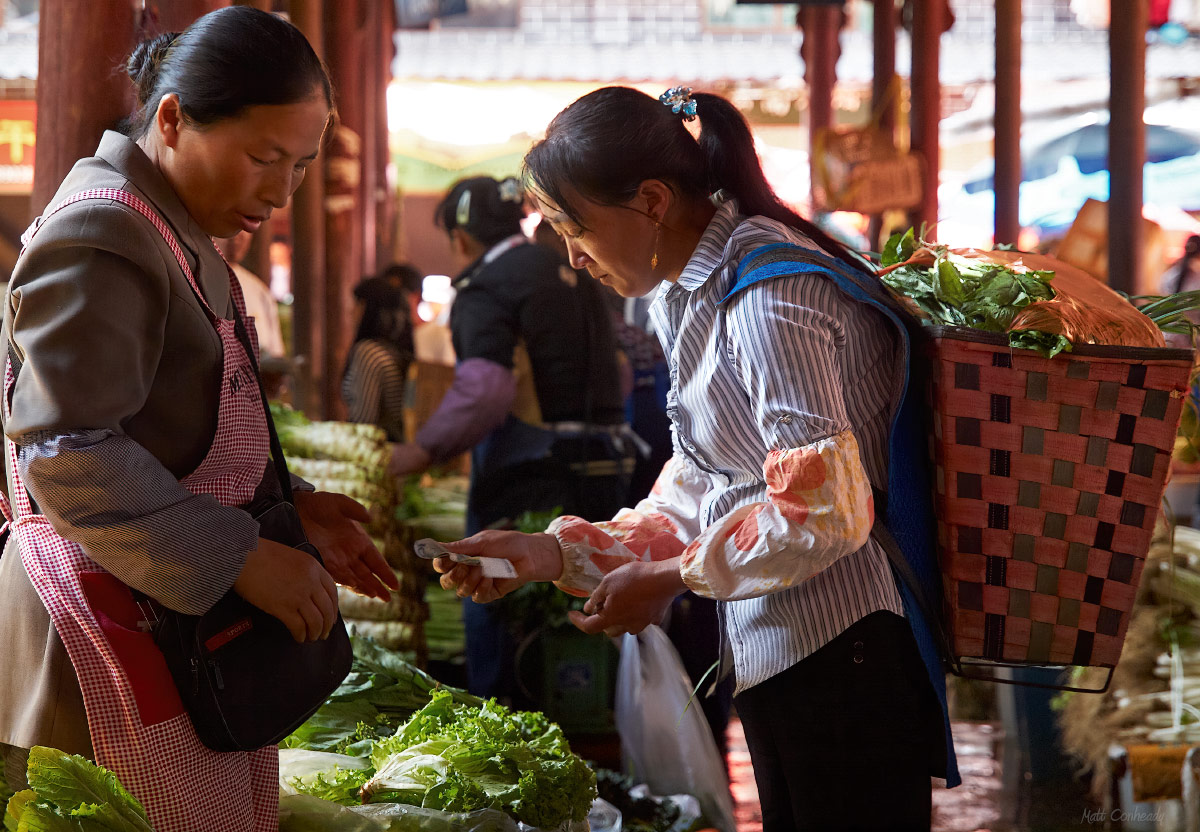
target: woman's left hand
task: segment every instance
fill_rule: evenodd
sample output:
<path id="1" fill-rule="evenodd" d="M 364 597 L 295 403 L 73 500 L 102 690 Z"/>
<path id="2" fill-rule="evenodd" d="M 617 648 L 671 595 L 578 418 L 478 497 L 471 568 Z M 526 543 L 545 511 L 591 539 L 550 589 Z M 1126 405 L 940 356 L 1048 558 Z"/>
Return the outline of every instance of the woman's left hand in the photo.
<path id="1" fill-rule="evenodd" d="M 361 594 L 386 601 L 390 599 L 389 589 L 398 591 L 399 585 L 394 573 L 360 524 L 369 522 L 371 518 L 365 507 L 346 495 L 327 492 L 310 492 L 298 491 L 294 493 L 295 504 L 308 539 L 320 552 L 325 568 L 337 583 L 342 584 Z"/>
<path id="2" fill-rule="evenodd" d="M 591 634 L 602 632 L 611 637 L 627 633 L 639 633 L 648 626 L 662 621 L 673 599 L 687 590 L 680 573 L 679 557 L 660 561 L 633 561 L 615 569 L 604 577 L 585 604 L 583 613 L 572 611 L 569 616 L 573 624 L 583 632 Z"/>

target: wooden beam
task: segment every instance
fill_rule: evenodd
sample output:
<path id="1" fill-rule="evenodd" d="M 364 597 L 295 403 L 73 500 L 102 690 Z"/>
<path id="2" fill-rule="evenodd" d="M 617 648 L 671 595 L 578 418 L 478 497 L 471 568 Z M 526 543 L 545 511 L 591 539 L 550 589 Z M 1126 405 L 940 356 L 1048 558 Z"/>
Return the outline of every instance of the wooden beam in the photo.
<path id="1" fill-rule="evenodd" d="M 1019 189 L 1022 176 L 1022 166 L 1020 145 L 1022 112 L 1021 107 L 1022 17 L 1021 0 L 996 0 L 994 144 L 994 194 L 995 202 L 994 239 L 996 243 L 1016 244 L 1020 233 L 1019 210 Z"/>
<path id="2" fill-rule="evenodd" d="M 818 162 L 815 151 L 819 132 L 833 125 L 833 93 L 836 82 L 836 65 L 839 51 L 838 38 L 843 12 L 839 6 L 825 5 L 801 5 L 796 19 L 803 32 L 801 52 L 805 67 L 805 79 L 809 94 L 808 115 L 810 167 L 810 190 L 812 190 L 814 206 L 818 203 L 816 191 Z"/>
<path id="3" fill-rule="evenodd" d="M 381 267 L 385 267 L 393 261 L 394 234 L 397 196 L 394 189 L 389 187 L 388 170 L 391 162 L 387 102 L 387 93 L 392 77 L 392 67 L 395 56 L 395 3 L 382 2 L 383 18 L 379 33 L 380 45 L 380 89 L 378 95 L 380 114 L 376 128 L 379 136 L 377 151 L 378 156 L 376 206 L 376 218 L 378 262 Z"/>
<path id="4" fill-rule="evenodd" d="M 377 0 L 364 0 L 366 23 L 360 58 L 363 70 L 363 125 L 362 178 L 360 191 L 362 275 L 372 275 L 378 273 L 377 254 L 377 204 L 375 196 L 378 188 L 378 152 L 379 134 L 377 128 L 379 120 L 385 117 L 385 110 L 379 101 L 383 82 L 381 70 L 382 58 L 382 44 L 378 35 L 382 22 L 382 3 Z"/>
<path id="5" fill-rule="evenodd" d="M 899 94 L 893 83 L 896 70 L 896 12 L 894 0 L 876 0 L 873 4 L 873 53 L 874 59 L 872 89 L 872 111 L 881 113 L 880 126 L 888 132 L 894 131 Z"/>
<path id="6" fill-rule="evenodd" d="M 366 86 L 367 64 L 363 56 L 368 39 L 367 7 L 380 0 L 340 0 L 326 4 L 326 60 L 338 98 L 339 122 L 326 169 L 326 200 L 325 368 L 324 393 L 326 413 L 336 418 L 343 416 L 344 406 L 341 396 L 341 373 L 354 336 L 352 289 L 364 275 L 362 230 L 364 207 L 363 191 L 365 179 L 363 175 L 364 141 L 367 127 Z M 370 40 L 378 34 L 370 32 Z"/>
<path id="7" fill-rule="evenodd" d="M 1145 34 L 1147 22 L 1146 4 L 1135 0 L 1116 0 L 1112 3 L 1109 32 L 1110 54 L 1110 84 L 1109 159 L 1110 185 L 1108 235 L 1108 266 L 1109 284 L 1115 289 L 1128 292 L 1139 291 L 1144 264 L 1143 189 L 1143 168 L 1145 161 Z"/>
<path id="8" fill-rule="evenodd" d="M 325 350 L 324 327 L 325 246 L 324 197 L 324 156 L 325 150 L 309 168 L 304 181 L 294 196 L 291 210 L 292 222 L 292 291 L 294 298 L 292 314 L 293 354 L 297 360 L 297 368 L 295 404 L 313 418 L 324 416 L 323 403 L 324 356 Z M 288 0 L 288 10 L 291 21 L 302 31 L 319 55 L 323 53 L 323 0 Z"/>
<path id="9" fill-rule="evenodd" d="M 894 0 L 873 0 L 873 52 L 872 113 L 880 113 L 880 126 L 886 133 L 894 138 L 898 102 L 900 98 L 896 75 L 896 10 Z M 871 247 L 877 251 L 881 249 L 882 215 L 871 216 L 869 224 L 868 237 Z"/>
<path id="10" fill-rule="evenodd" d="M 36 148 L 34 182 L 30 205 L 34 213 L 40 213 L 56 192 L 62 180 L 78 159 L 93 155 L 104 130 L 112 128 L 134 108 L 132 85 L 123 71 L 109 69 L 122 66 L 135 44 L 136 27 L 132 5 L 126 0 L 41 0 L 39 19 Z"/>
<path id="11" fill-rule="evenodd" d="M 181 32 L 198 18 L 219 8 L 229 5 L 228 0 L 146 0 L 144 15 L 148 24 L 147 35 L 151 36 L 164 32 Z"/>
<path id="12" fill-rule="evenodd" d="M 945 27 L 946 0 L 913 0 L 912 64 L 911 75 L 912 105 L 911 136 L 912 150 L 922 158 L 924 163 L 924 184 L 922 201 L 911 213 L 911 220 L 916 227 L 926 224 L 926 233 L 929 238 L 936 239 L 936 225 L 938 218 L 937 190 L 940 168 L 939 126 L 941 111 L 940 66 L 940 40 Z"/>

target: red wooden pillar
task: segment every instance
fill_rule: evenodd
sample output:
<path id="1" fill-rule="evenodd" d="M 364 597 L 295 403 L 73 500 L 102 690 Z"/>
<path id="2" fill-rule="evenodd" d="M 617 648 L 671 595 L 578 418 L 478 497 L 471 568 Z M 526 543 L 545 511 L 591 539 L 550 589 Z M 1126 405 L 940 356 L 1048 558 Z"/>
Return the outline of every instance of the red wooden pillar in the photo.
<path id="1" fill-rule="evenodd" d="M 894 138 L 897 108 L 900 98 L 895 69 L 896 59 L 896 12 L 894 0 L 873 0 L 873 56 L 872 113 L 880 113 L 880 128 Z M 869 222 L 868 238 L 871 245 L 877 252 L 881 248 L 882 216 L 873 216 Z"/>
<path id="2" fill-rule="evenodd" d="M 994 144 L 994 184 L 995 206 L 994 239 L 996 243 L 1017 244 L 1020 230 L 1019 211 L 1019 188 L 1021 180 L 1021 159 L 1020 144 L 1022 113 L 1021 107 L 1022 17 L 1021 0 L 996 0 Z"/>
<path id="3" fill-rule="evenodd" d="M 35 173 L 31 204 L 33 214 L 41 213 L 77 159 L 93 155 L 104 130 L 114 127 L 134 106 L 131 83 L 122 71 L 108 72 L 109 67 L 122 66 L 135 44 L 136 27 L 132 5 L 126 0 L 41 0 L 40 10 Z"/>
<path id="4" fill-rule="evenodd" d="M 1138 292 L 1144 263 L 1143 192 L 1143 168 L 1145 160 L 1145 35 L 1147 20 L 1147 4 L 1131 0 L 1112 3 L 1109 35 L 1110 49 L 1110 98 L 1109 155 L 1110 187 L 1108 233 L 1108 266 L 1109 284 L 1115 289 L 1128 292 Z"/>
<path id="5" fill-rule="evenodd" d="M 838 37 L 843 12 L 839 5 L 801 5 L 797 15 L 797 22 L 803 33 L 801 53 L 805 66 L 805 79 L 809 95 L 808 117 L 809 123 L 810 185 L 815 210 L 820 203 L 818 196 L 818 161 L 815 151 L 818 132 L 833 125 L 833 93 L 836 82 L 836 64 L 839 52 Z"/>
<path id="6" fill-rule="evenodd" d="M 152 35 L 164 32 L 181 32 L 197 19 L 207 13 L 228 5 L 227 0 L 146 0 L 143 14 L 147 24 L 147 34 Z"/>
<path id="7" fill-rule="evenodd" d="M 326 59 L 337 95 L 340 122 L 331 143 L 326 169 L 326 245 L 325 328 L 326 336 L 324 394 L 326 413 L 336 419 L 345 413 L 340 390 L 341 372 L 353 338 L 353 286 L 364 276 L 363 249 L 363 141 L 367 128 L 367 62 L 363 52 L 377 35 L 372 31 L 369 39 L 367 9 L 380 0 L 340 0 L 326 5 Z"/>
<path id="8" fill-rule="evenodd" d="M 293 354 L 297 362 L 295 404 L 313 418 L 322 417 L 325 342 L 324 333 L 325 238 L 324 203 L 324 168 L 325 154 L 324 150 L 309 170 L 301 186 L 294 195 L 291 209 L 293 250 L 292 256 L 293 330 Z M 303 32 L 318 54 L 322 54 L 323 34 L 322 0 L 287 0 L 290 20 Z"/>
<path id="9" fill-rule="evenodd" d="M 926 233 L 930 239 L 936 238 L 936 224 L 938 217 L 937 189 L 940 169 L 939 130 L 941 103 L 940 76 L 940 38 L 945 28 L 946 0 L 914 0 L 911 83 L 912 95 L 912 117 L 911 122 L 912 150 L 923 159 L 925 171 L 922 201 L 911 213 L 911 221 L 919 228 L 922 223 L 927 225 Z"/>
<path id="10" fill-rule="evenodd" d="M 383 2 L 379 41 L 380 54 L 377 63 L 379 73 L 379 87 L 376 97 L 380 110 L 376 123 L 377 144 L 376 151 L 376 187 L 375 200 L 377 264 L 382 268 L 393 260 L 393 238 L 396 196 L 388 181 L 388 170 L 390 163 L 390 132 L 388 124 L 387 94 L 392 75 L 392 67 L 395 56 L 395 3 Z"/>

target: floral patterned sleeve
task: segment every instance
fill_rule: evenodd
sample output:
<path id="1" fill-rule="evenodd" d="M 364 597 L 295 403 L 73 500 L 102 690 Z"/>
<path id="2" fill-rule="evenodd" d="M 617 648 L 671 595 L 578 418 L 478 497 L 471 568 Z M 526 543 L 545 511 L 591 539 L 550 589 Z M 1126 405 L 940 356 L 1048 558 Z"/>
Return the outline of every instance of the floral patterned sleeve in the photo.
<path id="1" fill-rule="evenodd" d="M 763 468 L 769 500 L 744 505 L 721 518 L 699 534 L 698 509 L 708 485 L 708 478 L 678 455 L 668 462 L 648 498 L 633 509 L 624 509 L 611 521 L 593 524 L 575 516 L 558 517 L 547 530 L 557 538 L 563 552 L 563 572 L 557 586 L 572 595 L 588 596 L 607 573 L 633 560 L 663 560 L 682 555 L 680 572 L 687 586 L 699 595 L 720 600 L 739 600 L 785 589 L 816 574 L 866 544 L 875 517 L 871 487 L 858 456 L 858 444 L 849 430 L 801 448 L 770 452 Z"/>
<path id="2" fill-rule="evenodd" d="M 718 519 L 685 549 L 681 561 L 682 580 L 698 595 L 723 600 L 740 600 L 779 591 L 814 576 L 839 558 L 861 549 L 869 537 L 874 518 L 873 494 L 859 455 L 857 442 L 851 432 L 847 431 L 803 447 L 769 452 L 764 469 L 768 500 L 743 506 Z"/>
<path id="3" fill-rule="evenodd" d="M 565 592 L 582 597 L 589 596 L 605 575 L 620 566 L 635 560 L 664 560 L 679 556 L 700 533 L 699 511 L 704 495 L 711 486 L 711 479 L 683 457 L 676 455 L 667 462 L 654 485 L 651 494 L 632 509 L 622 509 L 613 520 L 594 524 L 575 516 L 564 516 L 554 520 L 546 531 L 555 536 L 563 552 L 563 572 L 556 585 Z"/>

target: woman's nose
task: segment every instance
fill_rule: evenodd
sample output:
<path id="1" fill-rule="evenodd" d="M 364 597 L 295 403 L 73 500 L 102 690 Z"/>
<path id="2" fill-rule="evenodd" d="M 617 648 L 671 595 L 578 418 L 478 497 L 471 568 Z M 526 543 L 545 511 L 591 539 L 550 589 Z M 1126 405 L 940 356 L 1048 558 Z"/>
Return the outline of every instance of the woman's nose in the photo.
<path id="1" fill-rule="evenodd" d="M 274 208 L 284 208 L 294 190 L 293 174 L 289 173 L 269 177 L 264 184 L 259 196 Z"/>
<path id="2" fill-rule="evenodd" d="M 584 269 L 591 260 L 590 258 L 569 239 L 565 240 L 570 264 L 574 269 Z"/>

